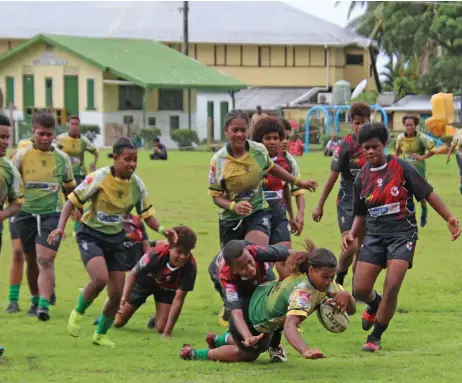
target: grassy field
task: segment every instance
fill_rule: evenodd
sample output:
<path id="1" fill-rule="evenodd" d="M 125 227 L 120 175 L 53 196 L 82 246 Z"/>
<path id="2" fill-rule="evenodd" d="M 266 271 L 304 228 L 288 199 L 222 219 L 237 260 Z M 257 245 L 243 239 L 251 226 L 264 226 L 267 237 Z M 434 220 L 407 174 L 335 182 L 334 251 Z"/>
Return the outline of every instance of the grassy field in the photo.
<path id="1" fill-rule="evenodd" d="M 3 312 L 7 304 L 8 275 L 11 253 L 7 223 L 3 235 L 3 246 L 0 263 L 0 343 L 7 350 L 0 360 L 0 382 L 167 382 L 342 382 L 460 382 L 462 374 L 462 289 L 459 276 L 462 269 L 461 242 L 451 243 L 444 221 L 430 210 L 429 223 L 421 233 L 417 248 L 414 267 L 409 273 L 401 292 L 398 312 L 383 339 L 383 349 L 377 354 L 365 354 L 359 350 L 366 336 L 360 327 L 360 312 L 352 317 L 350 328 L 345 333 L 337 335 L 326 333 L 313 315 L 305 321 L 303 336 L 309 343 L 327 353 L 328 359 L 315 361 L 304 360 L 286 344 L 289 360 L 286 364 L 271 365 L 265 353 L 256 363 L 228 365 L 210 362 L 182 361 L 178 355 L 183 342 L 205 347 L 204 336 L 208 330 L 222 331 L 216 321 L 220 301 L 211 284 L 207 271 L 209 262 L 219 249 L 217 213 L 207 193 L 207 178 L 210 153 L 172 152 L 168 162 L 148 162 L 146 151 L 141 153 L 137 172 L 145 181 L 158 216 L 164 225 L 188 224 L 198 233 L 198 245 L 195 253 L 199 271 L 195 291 L 190 294 L 171 340 L 165 340 L 146 328 L 146 322 L 153 308 L 152 300 L 145 304 L 124 329 L 110 331 L 110 337 L 117 345 L 117 349 L 105 349 L 91 345 L 92 322 L 101 309 L 105 296 L 100 296 L 89 309 L 83 323 L 81 338 L 75 339 L 67 334 L 66 321 L 79 293 L 78 289 L 86 284 L 88 277 L 82 265 L 73 236 L 68 236 L 59 251 L 56 265 L 58 303 L 51 311 L 52 319 L 46 324 L 25 316 L 29 298 L 27 284 L 22 284 L 20 303 L 23 312 L 13 315 Z M 307 194 L 305 234 L 318 244 L 338 252 L 340 240 L 336 220 L 334 194 L 329 198 L 323 222 L 315 225 L 310 217 L 319 193 Z M 455 160 L 448 166 L 444 166 L 444 159 L 440 156 L 429 161 L 429 178 L 455 214 L 462 219 L 462 206 L 458 188 L 458 175 Z M 298 159 L 303 176 L 324 184 L 330 162 L 319 153 Z M 294 247 L 301 246 L 301 239 L 294 237 Z M 110 161 L 102 156 L 101 166 Z M 351 287 L 350 274 L 345 287 Z M 159 236 L 151 232 L 153 239 Z"/>

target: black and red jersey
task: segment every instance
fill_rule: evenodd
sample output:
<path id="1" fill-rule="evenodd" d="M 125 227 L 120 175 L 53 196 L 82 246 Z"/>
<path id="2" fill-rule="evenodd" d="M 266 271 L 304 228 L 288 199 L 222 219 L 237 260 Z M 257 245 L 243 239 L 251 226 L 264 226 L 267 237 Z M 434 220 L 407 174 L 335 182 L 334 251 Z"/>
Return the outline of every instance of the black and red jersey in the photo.
<path id="1" fill-rule="evenodd" d="M 339 192 L 339 196 L 352 196 L 353 192 L 353 185 L 356 176 L 367 161 L 362 147 L 357 140 L 356 135 L 352 134 L 349 134 L 341 140 L 341 141 L 334 152 L 331 164 L 331 170 L 341 173 L 341 183 Z"/>
<path id="2" fill-rule="evenodd" d="M 223 289 L 225 305 L 229 310 L 241 309 L 240 298 L 245 297 L 250 298 L 256 287 L 260 284 L 267 281 L 266 273 L 269 266 L 268 263 L 285 261 L 289 255 L 289 248 L 277 245 L 271 246 L 260 246 L 248 244 L 246 248 L 255 261 L 256 269 L 256 276 L 251 279 L 245 279 L 232 272 L 231 267 L 227 265 L 220 252 L 215 258 L 213 263 L 216 275 Z"/>
<path id="3" fill-rule="evenodd" d="M 424 199 L 433 191 L 432 186 L 428 184 L 426 180 L 420 176 L 417 170 L 407 162 L 389 154 L 386 165 L 373 169 L 368 162 L 361 170 L 354 183 L 353 214 L 366 217 L 366 234 L 391 237 L 400 236 L 417 236 L 417 224 L 415 214 L 414 196 L 418 202 Z"/>
<path id="4" fill-rule="evenodd" d="M 284 189 L 286 182 L 279 179 L 268 173 L 263 178 L 263 185 L 262 183 L 265 198 L 271 208 L 279 205 L 283 203 Z M 291 173 L 292 169 L 291 165 L 284 155 L 279 153 L 271 160 L 276 164 L 280 166 L 289 173 Z"/>
<path id="5" fill-rule="evenodd" d="M 197 271 L 195 259 L 192 254 L 186 265 L 182 267 L 174 267 L 169 264 L 169 245 L 158 245 L 142 257 L 135 267 L 137 283 L 148 285 L 153 283 L 162 288 L 168 290 L 173 290 L 192 291 L 194 287 Z"/>

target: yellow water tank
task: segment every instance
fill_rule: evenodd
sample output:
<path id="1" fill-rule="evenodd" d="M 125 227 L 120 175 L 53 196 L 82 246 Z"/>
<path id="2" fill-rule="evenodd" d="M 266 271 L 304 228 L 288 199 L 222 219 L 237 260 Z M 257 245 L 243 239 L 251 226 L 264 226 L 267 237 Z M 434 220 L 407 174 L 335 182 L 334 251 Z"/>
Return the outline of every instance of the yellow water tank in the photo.
<path id="1" fill-rule="evenodd" d="M 454 122 L 455 118 L 454 117 L 454 101 L 453 94 L 439 93 L 431 96 L 432 117 L 438 119 L 446 119 L 449 123 Z"/>

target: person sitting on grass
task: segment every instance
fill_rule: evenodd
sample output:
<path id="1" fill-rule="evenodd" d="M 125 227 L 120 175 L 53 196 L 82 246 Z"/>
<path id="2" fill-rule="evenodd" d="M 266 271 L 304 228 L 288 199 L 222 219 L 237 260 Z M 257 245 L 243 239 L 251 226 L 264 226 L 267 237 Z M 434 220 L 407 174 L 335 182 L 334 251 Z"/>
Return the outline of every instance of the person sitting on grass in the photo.
<path id="1" fill-rule="evenodd" d="M 123 327 L 141 305 L 145 303 L 146 299 L 152 295 L 156 305 L 156 317 L 154 323 L 156 330 L 164 337 L 170 338 L 174 327 L 182 309 L 187 293 L 194 289 L 197 270 L 195 260 L 190 251 L 195 248 L 197 238 L 195 233 L 187 226 L 178 226 L 173 228 L 177 235 L 177 243 L 160 244 L 144 255 L 128 275 L 122 296 L 120 308 L 115 318 L 114 327 L 119 328 Z"/>
<path id="2" fill-rule="evenodd" d="M 180 357 L 185 360 L 210 360 L 226 362 L 243 362 L 255 361 L 262 352 L 268 350 L 273 335 L 282 329 L 289 344 L 306 359 L 316 359 L 325 357 L 324 353 L 306 344 L 298 331 L 298 326 L 310 315 L 315 312 L 318 305 L 327 297 L 331 298 L 339 311 L 346 312 L 351 316 L 356 310 L 356 305 L 353 296 L 333 281 L 336 273 L 337 261 L 334 255 L 330 250 L 308 246 L 308 251 L 300 252 L 290 257 L 286 263 L 287 269 L 291 271 L 289 276 L 281 281 L 272 281 L 257 286 L 247 306 L 247 323 L 252 333 L 252 343 L 246 342 L 230 327 L 230 333 L 214 338 L 214 342 L 210 342 L 210 337 L 205 338 L 210 349 L 196 349 L 188 344 L 184 344 L 180 352 Z"/>
<path id="3" fill-rule="evenodd" d="M 151 160 L 167 160 L 167 150 L 164 144 L 161 143 L 159 138 L 155 137 L 154 142 L 153 152 L 150 156 Z"/>

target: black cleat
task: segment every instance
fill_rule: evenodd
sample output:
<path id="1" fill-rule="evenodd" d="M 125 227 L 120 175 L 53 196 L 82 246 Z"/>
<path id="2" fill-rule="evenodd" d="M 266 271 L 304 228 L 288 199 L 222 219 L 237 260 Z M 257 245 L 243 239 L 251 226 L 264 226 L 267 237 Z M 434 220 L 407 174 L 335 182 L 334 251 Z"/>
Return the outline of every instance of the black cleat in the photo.
<path id="1" fill-rule="evenodd" d="M 31 304 L 27 313 L 27 316 L 31 317 L 35 317 L 37 316 L 37 312 L 38 306 L 37 304 Z"/>
<path id="2" fill-rule="evenodd" d="M 55 292 L 54 291 L 50 298 L 50 304 L 54 306 L 56 305 L 56 302 L 57 300 Z"/>
<path id="3" fill-rule="evenodd" d="M 155 327 L 155 318 L 156 320 L 155 316 L 152 316 L 149 320 L 147 324 L 147 327 L 150 329 L 154 329 Z"/>
<path id="4" fill-rule="evenodd" d="M 6 310 L 5 311 L 10 314 L 19 312 L 20 310 L 19 306 L 17 302 L 10 302 Z"/>
<path id="5" fill-rule="evenodd" d="M 49 310 L 48 308 L 43 307 L 39 307 L 37 310 L 37 316 L 40 321 L 47 321 L 50 319 Z"/>
<path id="6" fill-rule="evenodd" d="M 2 356 L 4 352 L 4 348 L 0 346 L 0 358 Z"/>

